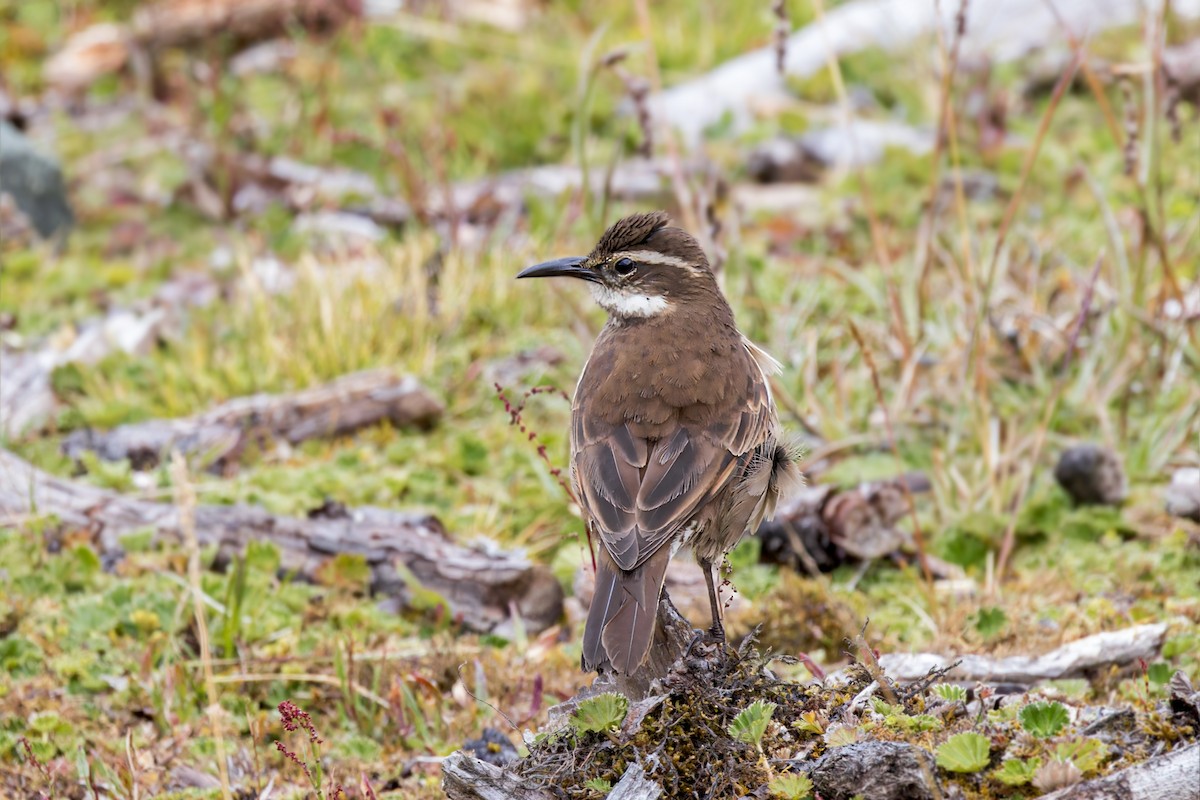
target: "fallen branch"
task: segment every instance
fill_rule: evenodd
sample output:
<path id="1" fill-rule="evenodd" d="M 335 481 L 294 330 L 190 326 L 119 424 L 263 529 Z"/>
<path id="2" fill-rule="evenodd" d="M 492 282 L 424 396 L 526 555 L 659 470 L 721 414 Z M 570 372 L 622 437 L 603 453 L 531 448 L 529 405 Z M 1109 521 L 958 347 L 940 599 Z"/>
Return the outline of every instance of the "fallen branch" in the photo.
<path id="1" fill-rule="evenodd" d="M 398 375 L 387 368 L 349 374 L 332 382 L 286 395 L 260 394 L 231 400 L 197 416 L 172 420 L 154 420 L 121 426 L 109 431 L 78 430 L 67 437 L 63 444 L 64 453 L 76 459 L 88 450 L 109 461 L 129 460 L 135 469 L 153 468 L 172 450 L 203 456 L 203 466 L 215 472 L 224 472 L 234 467 L 249 445 L 262 446 L 272 440 L 281 440 L 293 445 L 310 439 L 342 436 L 386 420 L 397 426 L 431 427 L 444 411 L 443 403 L 413 377 Z"/>
<path id="2" fill-rule="evenodd" d="M 912 474 L 889 480 L 862 484 L 848 490 L 829 485 L 806 487 L 791 497 L 777 512 L 775 519 L 762 524 L 756 534 L 761 542 L 761 557 L 764 562 L 781 564 L 806 573 L 827 572 L 846 562 L 848 557 L 864 561 L 895 553 L 910 541 L 910 535 L 896 525 L 908 515 L 903 489 L 914 493 L 928 490 L 929 482 L 922 474 Z"/>
<path id="3" fill-rule="evenodd" d="M 1041 800 L 1193 800 L 1200 797 L 1200 743 L 1193 743 L 1106 776 L 1074 785 L 1042 796 Z"/>
<path id="4" fill-rule="evenodd" d="M 255 212 L 254 202 L 269 203 L 280 197 L 294 211 L 306 211 L 314 197 L 384 226 L 402 227 L 419 216 L 408 203 L 379 192 L 371 176 L 346 169 L 316 167 L 283 157 L 266 158 L 252 154 L 239 160 L 240 185 L 235 192 L 233 206 Z M 491 223 L 505 213 L 523 208 L 527 197 L 554 198 L 584 189 L 583 171 L 570 165 L 547 165 L 503 172 L 498 175 L 452 184 L 447 192 L 433 192 L 421 200 L 420 216 L 441 221 L 452 218 L 475 224 Z M 618 165 L 604 183 L 592 185 L 597 195 L 607 192 L 611 198 L 630 201 L 661 202 L 672 196 L 668 181 L 670 163 L 661 159 L 631 159 Z M 213 152 L 199 152 L 198 173 L 210 173 Z"/>
<path id="5" fill-rule="evenodd" d="M 361 556 L 370 569 L 370 591 L 406 600 L 410 578 L 445 599 L 453 616 L 471 630 L 504 634 L 512 630 L 514 608 L 528 632 L 538 632 L 555 623 L 562 614 L 563 591 L 547 568 L 530 563 L 524 556 L 483 542 L 467 548 L 452 541 L 435 516 L 370 507 L 330 512 L 308 519 L 273 515 L 260 507 L 244 505 L 224 506 L 200 505 L 195 509 L 194 524 L 199 547 L 216 547 L 218 563 L 225 563 L 252 542 L 270 541 L 281 550 L 281 572 L 314 582 L 329 559 L 341 555 Z M 38 516 L 52 517 L 57 523 L 44 534 L 58 540 L 74 531 L 87 531 L 106 565 L 123 559 L 122 537 L 134 532 L 153 529 L 156 540 L 181 540 L 179 512 L 174 505 L 131 498 L 77 481 L 61 479 L 40 470 L 6 450 L 0 449 L 0 521 Z"/>
<path id="6" fill-rule="evenodd" d="M 942 669 L 959 662 L 945 674 L 949 680 L 1025 684 L 1082 676 L 1108 666 L 1126 666 L 1142 660 L 1149 662 L 1157 656 L 1166 635 L 1167 624 L 1160 623 L 1135 626 L 1118 631 L 1099 633 L 1067 644 L 1042 656 L 1014 656 L 1002 658 L 974 655 L 951 657 L 934 654 L 885 654 L 879 658 L 880 665 L 889 678 L 900 682 L 918 680 L 932 669 Z"/>
<path id="7" fill-rule="evenodd" d="M 344 0 L 160 0 L 138 8 L 128 26 L 101 22 L 71 36 L 62 49 L 46 62 L 43 73 L 48 83 L 69 90 L 84 89 L 103 76 L 121 70 L 138 51 L 153 52 L 163 48 L 211 41 L 216 36 L 226 36 L 244 44 L 283 35 L 296 23 L 310 30 L 325 30 L 337 27 L 358 14 L 358 4 Z"/>
<path id="8" fill-rule="evenodd" d="M 52 417 L 59 406 L 51 384 L 51 377 L 55 369 L 71 363 L 95 363 L 116 352 L 145 355 L 168 331 L 179 327 L 187 309 L 208 305 L 219 296 L 219 287 L 210 276 L 194 273 L 181 273 L 162 285 L 152 298 L 140 302 L 131 308 L 111 308 L 102 316 L 89 319 L 75 325 L 68 336 L 57 335 L 21 350 L 5 348 L 0 353 L 0 436 L 11 439 L 39 431 Z"/>
<path id="9" fill-rule="evenodd" d="M 530 787 L 525 779 L 497 766 L 485 762 L 464 751 L 457 751 L 446 758 L 442 765 L 442 787 L 449 800 L 552 800 L 553 795 L 547 791 Z"/>
<path id="10" fill-rule="evenodd" d="M 959 3 L 931 3 L 926 0 L 855 0 L 831 9 L 823 18 L 801 28 L 787 39 L 784 71 L 777 70 L 776 48 L 772 44 L 724 62 L 708 73 L 649 97 L 648 105 L 655 119 L 676 128 L 689 145 L 702 141 L 704 131 L 728 118 L 736 131 L 747 128 L 756 117 L 756 109 L 790 101 L 787 78 L 811 76 L 827 67 L 830 55 L 838 57 L 875 47 L 894 52 L 939 28 L 953 29 Z M 1066 39 L 1064 29 L 1095 34 L 1107 28 L 1135 23 L 1145 11 L 1140 0 L 1057 0 L 1052 5 L 1042 0 L 993 0 L 987 3 L 969 3 L 961 51 L 962 61 L 986 58 L 1003 62 L 1021 58 L 1033 50 Z M 1184 17 L 1200 16 L 1200 1 L 1179 0 L 1172 4 L 1172 13 Z"/>

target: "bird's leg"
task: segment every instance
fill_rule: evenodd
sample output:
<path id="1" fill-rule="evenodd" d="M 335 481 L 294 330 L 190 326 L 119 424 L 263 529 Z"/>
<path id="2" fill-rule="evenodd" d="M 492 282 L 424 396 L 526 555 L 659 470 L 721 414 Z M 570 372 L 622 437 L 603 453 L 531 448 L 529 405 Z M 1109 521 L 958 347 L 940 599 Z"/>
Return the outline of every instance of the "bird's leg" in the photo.
<path id="1" fill-rule="evenodd" d="M 698 559 L 699 564 L 703 571 L 709 595 L 712 624 L 709 630 L 710 635 L 723 645 L 725 641 L 725 633 L 722 622 L 722 617 L 718 594 L 714 579 L 713 562 L 708 559 Z"/>

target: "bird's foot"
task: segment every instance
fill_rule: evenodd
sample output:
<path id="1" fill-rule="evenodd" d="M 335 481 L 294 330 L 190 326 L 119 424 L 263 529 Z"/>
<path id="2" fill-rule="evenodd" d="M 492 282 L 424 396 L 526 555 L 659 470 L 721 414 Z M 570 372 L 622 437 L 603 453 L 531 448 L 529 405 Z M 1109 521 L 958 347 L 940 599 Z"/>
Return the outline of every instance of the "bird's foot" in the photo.
<path id="1" fill-rule="evenodd" d="M 726 647 L 726 640 L 723 628 L 714 627 L 704 630 L 697 629 L 683 654 L 682 658 L 685 662 L 693 657 L 693 651 L 696 651 L 695 656 L 703 660 L 714 660 L 718 658 L 723 659 L 728 655 Z"/>

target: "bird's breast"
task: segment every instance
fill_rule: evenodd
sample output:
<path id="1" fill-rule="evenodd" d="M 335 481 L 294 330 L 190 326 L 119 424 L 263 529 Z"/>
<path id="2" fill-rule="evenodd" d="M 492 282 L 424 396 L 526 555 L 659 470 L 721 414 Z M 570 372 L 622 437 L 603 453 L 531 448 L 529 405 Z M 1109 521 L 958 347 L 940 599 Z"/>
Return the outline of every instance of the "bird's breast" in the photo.
<path id="1" fill-rule="evenodd" d="M 662 325 L 608 325 L 598 338 L 577 387 L 576 408 L 611 424 L 631 424 L 637 435 L 652 439 L 664 435 L 682 420 L 700 424 L 716 415 L 729 414 L 744 400 L 748 355 L 735 328 L 716 325 L 707 330 L 668 328 Z"/>

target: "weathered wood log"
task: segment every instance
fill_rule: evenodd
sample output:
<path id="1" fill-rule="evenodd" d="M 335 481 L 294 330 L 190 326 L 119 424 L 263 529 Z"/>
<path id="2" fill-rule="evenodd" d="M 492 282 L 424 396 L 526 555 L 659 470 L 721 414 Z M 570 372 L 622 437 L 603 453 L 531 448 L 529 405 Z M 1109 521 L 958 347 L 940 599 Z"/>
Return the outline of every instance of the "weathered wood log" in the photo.
<path id="1" fill-rule="evenodd" d="M 856 796 L 882 800 L 929 800 L 945 796 L 938 784 L 932 755 L 927 751 L 910 744 L 880 741 L 867 741 L 833 748 L 815 762 L 797 761 L 790 762 L 794 768 L 808 773 L 819 795 L 826 800 L 848 800 Z"/>
<path id="2" fill-rule="evenodd" d="M 687 144 L 699 143 L 710 126 L 731 122 L 735 131 L 747 129 L 762 107 L 791 102 L 786 82 L 789 77 L 807 77 L 827 68 L 829 59 L 876 47 L 893 51 L 910 45 L 920 37 L 932 37 L 936 30 L 953 31 L 960 3 L 931 3 L 926 0 L 855 0 L 830 9 L 823 17 L 801 28 L 787 39 L 783 74 L 777 69 L 775 48 L 770 45 L 736 57 L 697 78 L 682 82 L 650 97 L 648 104 L 655 121 L 676 127 Z M 987 3 L 969 3 L 960 54 L 963 61 L 981 59 L 1011 61 L 1047 44 L 1068 42 L 1068 34 L 1078 36 L 1136 22 L 1145 11 L 1140 0 L 1057 0 L 1052 7 L 1041 0 L 993 0 Z M 1199 0 L 1175 0 L 1171 12 L 1185 18 L 1200 15 Z"/>
<path id="3" fill-rule="evenodd" d="M 812 486 L 795 493 L 777 512 L 774 520 L 762 523 L 756 534 L 761 543 L 761 558 L 764 562 L 781 564 L 809 574 L 830 571 L 846 561 L 848 556 L 862 560 L 877 558 L 897 551 L 909 540 L 909 534 L 896 526 L 909 514 L 905 491 L 916 493 L 929 490 L 929 480 L 919 473 L 889 480 L 867 483 L 848 489 L 827 485 Z"/>
<path id="4" fill-rule="evenodd" d="M 310 439 L 342 436 L 386 420 L 397 426 L 431 427 L 444 411 L 443 403 L 413 377 L 400 375 L 387 368 L 350 374 L 323 385 L 284 395 L 261 394 L 233 399 L 199 415 L 175 420 L 154 420 L 121 426 L 109 431 L 81 430 L 70 434 L 63 443 L 63 452 L 76 459 L 88 450 L 103 459 L 113 461 L 129 459 L 135 469 L 153 468 L 173 450 L 203 458 L 199 466 L 221 473 L 234 467 L 249 445 L 261 447 L 276 439 L 293 445 Z"/>
<path id="5" fill-rule="evenodd" d="M 635 763 L 629 767 L 621 779 L 613 788 L 605 800 L 657 800 L 663 793 L 662 787 L 657 783 L 646 778 L 642 766 Z"/>
<path id="6" fill-rule="evenodd" d="M 454 183 L 447 192 L 435 191 L 419 200 L 419 208 L 378 191 L 374 179 L 364 173 L 343 169 L 320 168 L 280 156 L 269 158 L 253 155 L 240 158 L 238 174 L 248 197 L 255 195 L 274 203 L 280 198 L 295 210 L 302 210 L 313 194 L 331 204 L 341 205 L 345 212 L 365 217 L 383 226 L 400 227 L 417 219 L 485 224 L 493 222 L 506 213 L 522 209 L 528 197 L 556 198 L 568 192 L 581 191 L 585 184 L 583 171 L 571 165 L 549 165 L 513 170 L 488 177 Z M 591 190 L 598 195 L 606 193 L 616 199 L 647 202 L 667 202 L 672 196 L 669 179 L 674 164 L 666 159 L 630 159 L 619 164 L 602 180 L 592 180 Z M 197 171 L 206 173 L 216 154 L 202 151 L 197 154 Z M 690 173 L 703 168 L 701 163 L 686 163 L 683 168 Z M 244 203 L 248 211 L 256 210 L 253 203 Z M 255 185 L 264 191 L 252 191 Z"/>
<path id="7" fill-rule="evenodd" d="M 442 787 L 449 800 L 552 800 L 553 796 L 549 792 L 529 786 L 526 780 L 500 767 L 486 763 L 463 751 L 459 751 L 449 755 L 442 764 Z"/>
<path id="8" fill-rule="evenodd" d="M 1099 778 L 1083 782 L 1042 796 L 1041 800 L 1200 800 L 1200 743 L 1193 743 L 1146 761 Z"/>
<path id="9" fill-rule="evenodd" d="M 548 791 L 530 785 L 527 780 L 501 768 L 485 762 L 463 751 L 459 751 L 449 755 L 442 764 L 442 788 L 449 800 L 550 800 L 555 796 Z M 608 794 L 606 800 L 657 800 L 664 792 L 658 783 L 646 778 L 642 766 L 633 763 Z"/>
<path id="10" fill-rule="evenodd" d="M 128 307 L 112 307 L 101 316 L 87 319 L 47 339 L 18 350 L 5 347 L 0 352 L 0 435 L 12 439 L 40 430 L 53 416 L 59 406 L 51 384 L 51 377 L 55 369 L 71 363 L 94 363 L 117 351 L 141 356 L 146 353 L 168 332 L 179 326 L 188 309 L 207 305 L 219 297 L 219 286 L 208 274 L 182 272 L 157 289 L 153 296 Z"/>
<path id="11" fill-rule="evenodd" d="M 885 654 L 879 658 L 880 665 L 889 678 L 898 681 L 918 680 L 934 669 L 942 669 L 959 662 L 945 677 L 950 680 L 991 682 L 1029 685 L 1045 680 L 1079 677 L 1108 666 L 1127 666 L 1140 660 L 1151 661 L 1157 656 L 1167 632 L 1166 623 L 1135 626 L 1118 631 L 1100 633 L 1077 640 L 1040 656 L 1014 656 L 998 658 L 977 655 L 947 656 L 926 653 L 908 654 Z"/>
<path id="12" fill-rule="evenodd" d="M 195 535 L 201 547 L 217 546 L 219 561 L 243 551 L 250 541 L 271 541 L 281 550 L 281 571 L 303 580 L 316 580 L 320 569 L 333 557 L 344 554 L 362 556 L 371 570 L 370 591 L 405 599 L 409 577 L 446 600 L 449 613 L 472 631 L 511 633 L 516 613 L 527 631 L 538 632 L 555 623 L 562 614 L 563 591 L 547 568 L 531 563 L 524 555 L 484 542 L 465 547 L 452 540 L 435 516 L 367 507 L 306 519 L 274 515 L 259 507 L 246 505 L 221 506 L 201 505 L 195 509 Z M 127 497 L 77 481 L 61 479 L 36 468 L 6 450 L 0 449 L 0 523 L 42 515 L 57 517 L 57 524 L 44 534 L 56 538 L 75 531 L 88 531 L 105 564 L 113 564 L 125 556 L 120 539 L 128 533 L 150 529 L 158 540 L 182 541 L 179 509 L 174 505 Z"/>
<path id="13" fill-rule="evenodd" d="M 299 24 L 310 30 L 327 30 L 338 26 L 359 14 L 360 4 L 346 0 L 160 0 L 137 9 L 128 25 L 97 24 L 71 36 L 62 49 L 46 62 L 42 73 L 49 84 L 68 90 L 81 90 L 106 75 L 122 69 L 138 49 L 150 50 L 211 40 L 217 36 L 227 36 L 236 42 L 248 43 L 285 34 L 291 25 Z"/>

